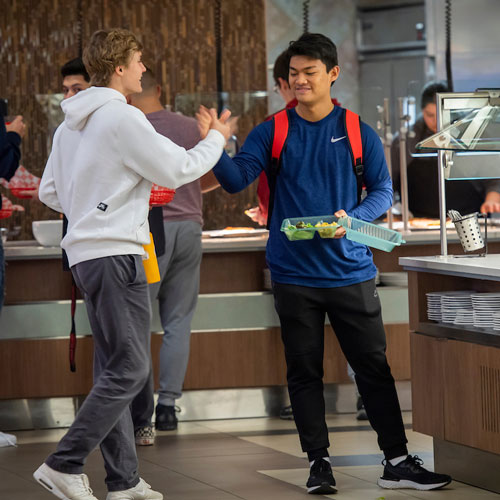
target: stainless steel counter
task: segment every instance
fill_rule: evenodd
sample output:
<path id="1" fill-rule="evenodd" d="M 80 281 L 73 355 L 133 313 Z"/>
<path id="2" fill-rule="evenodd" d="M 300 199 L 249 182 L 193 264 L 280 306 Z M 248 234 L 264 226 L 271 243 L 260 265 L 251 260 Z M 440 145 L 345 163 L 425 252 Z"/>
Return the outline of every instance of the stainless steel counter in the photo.
<path id="1" fill-rule="evenodd" d="M 497 281 L 500 281 L 500 254 L 492 254 L 482 257 L 462 257 L 448 256 L 444 257 L 440 256 L 422 257 L 403 257 L 399 259 L 399 263 L 406 271 L 414 271 L 427 272 L 472 278 Z"/>
<path id="2" fill-rule="evenodd" d="M 204 253 L 226 252 L 230 251 L 235 252 L 260 251 L 265 250 L 268 237 L 267 233 L 256 236 L 224 238 L 202 238 L 202 247 Z M 62 251 L 60 247 L 45 247 L 41 246 L 35 240 L 19 241 L 8 242 L 4 244 L 5 260 L 40 259 L 56 259 L 61 257 Z"/>
<path id="3" fill-rule="evenodd" d="M 268 233 L 261 233 L 255 236 L 233 237 L 219 237 L 215 238 L 209 236 L 213 231 L 203 231 L 202 247 L 204 253 L 230 252 L 264 251 L 268 240 Z M 42 247 L 34 240 L 22 241 L 7 242 L 4 246 L 6 260 L 31 259 L 50 259 L 59 258 L 62 252 L 60 247 Z M 414 230 L 403 233 L 403 237 L 406 242 L 405 245 L 411 246 L 416 245 L 439 244 L 440 240 L 440 235 L 439 228 L 435 230 Z M 500 227 L 496 226 L 491 226 L 488 230 L 488 241 L 492 242 L 500 241 Z M 459 243 L 457 232 L 453 229 L 447 231 L 448 243 Z"/>

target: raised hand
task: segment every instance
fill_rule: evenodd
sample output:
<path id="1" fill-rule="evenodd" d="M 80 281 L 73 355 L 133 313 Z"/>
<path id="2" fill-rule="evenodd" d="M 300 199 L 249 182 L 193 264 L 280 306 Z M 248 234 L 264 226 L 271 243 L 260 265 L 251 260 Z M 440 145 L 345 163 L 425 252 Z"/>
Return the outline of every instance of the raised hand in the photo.
<path id="1" fill-rule="evenodd" d="M 10 132 L 15 132 L 17 133 L 23 138 L 25 134 L 26 126 L 21 115 L 17 115 L 14 119 L 10 124 L 6 124 L 6 128 L 7 132 L 12 131 Z"/>
<path id="2" fill-rule="evenodd" d="M 198 111 L 195 115 L 197 120 L 201 139 L 204 139 L 208 133 L 212 119 L 212 118 L 207 108 L 201 105 Z"/>
<path id="3" fill-rule="evenodd" d="M 215 109 L 211 108 L 209 112 L 212 118 L 212 122 L 211 123 L 210 128 L 219 131 L 225 137 L 226 141 L 230 138 L 232 134 L 230 125 L 228 121 L 231 115 L 231 111 L 228 109 L 224 109 L 221 113 L 219 117 L 217 117 L 217 113 Z"/>

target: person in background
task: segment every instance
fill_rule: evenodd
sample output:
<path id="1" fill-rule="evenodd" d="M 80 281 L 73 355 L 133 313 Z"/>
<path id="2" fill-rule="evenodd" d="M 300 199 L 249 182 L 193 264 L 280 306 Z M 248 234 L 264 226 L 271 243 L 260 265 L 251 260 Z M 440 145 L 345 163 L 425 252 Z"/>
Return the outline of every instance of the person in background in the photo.
<path id="1" fill-rule="evenodd" d="M 202 193 L 220 186 L 211 171 L 204 176 L 177 189 L 173 200 L 165 206 L 153 208 L 152 212 L 159 212 L 161 221 L 159 227 L 150 220 L 154 242 L 164 241 L 164 249 L 156 245 L 161 281 L 150 285 L 149 290 L 152 304 L 158 301 L 161 322 L 164 333 L 160 350 L 159 393 L 155 419 L 155 428 L 160 431 L 177 429 L 177 422 L 175 402 L 182 394 L 182 388 L 189 357 L 191 322 L 198 299 L 201 260 L 202 254 L 201 238 L 202 230 Z M 142 78 L 142 92 L 130 95 L 129 102 L 143 112 L 156 131 L 186 149 L 190 149 L 200 141 L 200 134 L 196 120 L 167 110 L 163 106 L 160 100 L 161 88 L 151 70 L 147 69 Z M 154 387 L 152 373 L 149 382 L 133 401 L 132 412 L 137 445 L 154 445 L 154 430 L 151 423 L 154 409 Z"/>
<path id="2" fill-rule="evenodd" d="M 81 57 L 77 57 L 67 62 L 62 66 L 60 71 L 62 78 L 62 85 L 63 101 L 90 87 L 90 78 Z M 70 271 L 66 252 L 63 249 L 62 255 L 63 271 Z M 63 222 L 62 237 L 64 238 L 67 232 L 68 221 L 65 215 L 63 215 Z"/>
<path id="3" fill-rule="evenodd" d="M 25 134 L 26 126 L 21 115 L 18 115 L 6 126 L 4 116 L 0 116 L 0 177 L 8 181 L 13 177 L 19 165 L 21 153 L 20 148 L 21 141 Z M 3 305 L 4 295 L 4 287 L 5 271 L 4 264 L 3 245 L 0 238 L 0 314 Z M 2 207 L 2 198 L 0 194 L 0 210 Z"/>
<path id="4" fill-rule="evenodd" d="M 375 281 L 376 270 L 370 248 L 345 238 L 345 229 L 340 225 L 332 239 L 315 238 L 307 241 L 290 242 L 280 228 L 283 218 L 303 217 L 334 213 L 337 217 L 350 216 L 366 221 L 373 221 L 390 207 L 392 200 L 392 185 L 379 136 L 367 125 L 361 122 L 366 196 L 359 204 L 357 197 L 357 185 L 348 144 L 345 139 L 344 110 L 331 102 L 330 89 L 340 73 L 335 44 L 325 35 L 306 33 L 289 46 L 289 84 L 299 104 L 288 112 L 290 124 L 286 147 L 282 153 L 280 171 L 276 178 L 276 188 L 266 256 L 271 275 L 276 309 L 279 316 L 287 366 L 287 380 L 294 417 L 303 450 L 311 463 L 307 489 L 310 494 L 328 494 L 337 492 L 328 451 L 329 444 L 323 389 L 324 325 L 327 313 L 344 354 L 356 374 L 356 381 L 372 427 L 377 432 L 379 445 L 385 454 L 384 471 L 377 484 L 385 488 L 435 489 L 450 484 L 449 476 L 426 471 L 419 458 L 408 454 L 406 436 L 394 381 L 386 357 L 386 339 Z M 240 152 L 232 159 L 223 154 L 213 171 L 222 187 L 230 193 L 239 192 L 270 167 L 273 123 L 267 120 L 250 132 Z"/>
<path id="5" fill-rule="evenodd" d="M 416 150 L 415 145 L 437 132 L 437 113 L 436 94 L 449 92 L 446 83 L 438 81 L 431 81 L 424 86 L 421 96 L 421 114 L 411 128 L 412 134 L 407 134 L 406 145 L 408 195 L 409 210 L 414 217 L 421 218 L 439 218 L 439 192 L 437 158 L 413 157 L 412 154 L 424 152 Z M 463 215 L 475 212 L 489 213 L 500 212 L 500 180 L 462 180 L 460 181 L 450 181 L 445 183 L 447 209 L 455 209 Z M 400 139 L 397 133 L 391 146 L 391 156 L 394 192 L 400 192 Z"/>
<path id="6" fill-rule="evenodd" d="M 273 76 L 275 83 L 273 89 L 283 100 L 286 109 L 291 109 L 297 105 L 297 101 L 288 83 L 288 66 L 289 62 L 288 58 L 287 51 L 283 51 L 276 59 L 273 68 Z M 259 203 L 257 207 L 253 207 L 246 211 L 247 215 L 255 222 L 262 226 L 266 226 L 267 221 L 269 198 L 269 187 L 266 174 L 262 172 L 258 180 L 257 195 Z M 291 411 L 291 407 L 286 407 L 279 415 L 286 419 L 293 419 L 293 415 Z M 271 119 L 273 115 L 269 115 L 266 120 Z"/>
<path id="7" fill-rule="evenodd" d="M 67 62 L 61 67 L 62 85 L 63 98 L 65 99 L 69 98 L 90 87 L 90 78 L 81 57 L 77 57 Z"/>
<path id="8" fill-rule="evenodd" d="M 230 132 L 225 122 L 230 113 L 226 112 L 218 119 L 215 110 L 200 110 L 200 119 L 211 128 L 204 140 L 188 151 L 157 133 L 141 111 L 127 104 L 126 97 L 142 90 L 141 79 L 145 69 L 141 61 L 142 46 L 132 32 L 122 29 L 95 31 L 84 53 L 84 62 L 91 78 L 92 87 L 62 102 L 65 120 L 56 132 L 39 191 L 40 200 L 52 209 L 66 214 L 69 220 L 68 231 L 61 245 L 66 251 L 77 286 L 83 293 L 92 330 L 94 346 L 94 384 L 68 431 L 58 444 L 57 449 L 34 473 L 35 480 L 57 497 L 72 500 L 96 500 L 83 469 L 87 456 L 100 445 L 106 469 L 107 500 L 161 500 L 164 495 L 153 490 L 139 475 L 130 404 L 149 379 L 151 368 L 150 341 L 150 306 L 148 288 L 142 258 L 145 244 L 149 244 L 149 228 L 147 220 L 152 182 L 174 188 L 193 181 L 211 169 L 220 156 Z"/>
<path id="9" fill-rule="evenodd" d="M 0 114 L 0 177 L 8 181 L 13 177 L 19 165 L 20 157 L 20 145 L 25 133 L 26 127 L 21 115 L 16 116 L 10 124 L 6 125 L 4 120 L 4 116 Z M 2 310 L 4 298 L 5 264 L 4 259 L 3 243 L 0 237 L 0 315 Z M 0 446 L 15 445 L 16 441 L 16 437 L 10 434 L 7 434 L 0 431 Z M 0 193 L 0 211 L 2 207 L 2 197 Z"/>

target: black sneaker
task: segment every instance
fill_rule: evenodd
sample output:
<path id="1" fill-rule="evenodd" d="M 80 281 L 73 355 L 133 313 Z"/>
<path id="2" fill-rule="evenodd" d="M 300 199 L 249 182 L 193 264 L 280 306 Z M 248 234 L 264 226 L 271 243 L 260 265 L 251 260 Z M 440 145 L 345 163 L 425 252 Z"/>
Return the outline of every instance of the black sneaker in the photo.
<path id="1" fill-rule="evenodd" d="M 429 471 L 422 467 L 423 461 L 417 456 L 409 455 L 404 461 L 395 466 L 391 465 L 389 461 L 385 461 L 385 464 L 383 476 L 378 479 L 378 485 L 383 488 L 392 489 L 397 489 L 410 488 L 420 490 L 431 490 L 441 488 L 449 484 L 453 480 L 449 475 L 439 474 Z"/>
<path id="2" fill-rule="evenodd" d="M 294 420 L 293 412 L 291 404 L 282 408 L 279 415 L 280 419 L 287 420 Z"/>
<path id="3" fill-rule="evenodd" d="M 174 406 L 169 406 L 158 404 L 156 407 L 155 429 L 161 431 L 176 430 L 178 426 L 178 420 L 175 414 L 178 409 Z"/>
<path id="4" fill-rule="evenodd" d="M 322 458 L 314 460 L 314 461 L 310 469 L 310 475 L 306 485 L 308 494 L 332 494 L 337 492 L 335 479 L 333 477 L 331 465 L 327 460 Z"/>
<path id="5" fill-rule="evenodd" d="M 358 396 L 357 403 L 357 414 L 356 419 L 359 421 L 364 421 L 368 420 L 368 418 L 361 396 Z"/>

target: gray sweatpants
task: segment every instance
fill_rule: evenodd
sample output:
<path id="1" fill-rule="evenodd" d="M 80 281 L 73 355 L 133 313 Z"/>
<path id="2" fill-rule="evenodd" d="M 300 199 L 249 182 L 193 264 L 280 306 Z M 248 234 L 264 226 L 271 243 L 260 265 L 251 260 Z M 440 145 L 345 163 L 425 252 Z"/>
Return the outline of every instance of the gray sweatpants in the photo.
<path id="1" fill-rule="evenodd" d="M 148 288 L 141 259 L 139 255 L 121 255 L 95 259 L 77 264 L 71 269 L 77 285 L 84 296 L 94 341 L 94 385 L 68 431 L 59 443 L 56 452 L 45 461 L 51 468 L 64 473 L 81 473 L 87 457 L 96 446 L 100 445 L 107 473 L 106 482 L 109 491 L 118 491 L 132 488 L 139 482 L 138 467 L 132 420 L 129 405 L 145 384 L 151 372 L 150 343 L 150 312 Z"/>
<path id="2" fill-rule="evenodd" d="M 155 299 L 158 298 L 161 322 L 164 333 L 160 351 L 159 398 L 158 402 L 163 405 L 173 406 L 176 399 L 180 399 L 189 356 L 191 325 L 197 302 L 199 290 L 200 268 L 202 253 L 200 224 L 193 221 L 164 222 L 165 236 L 165 253 L 158 258 L 161 279 L 160 283 L 150 285 L 151 301 L 154 307 Z M 148 383 L 134 401 L 132 407 L 132 413 L 135 429 L 150 425 L 154 407 L 153 377 L 151 376 Z"/>

